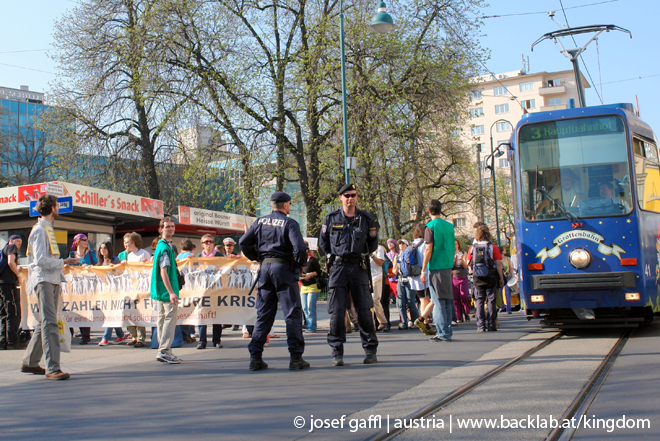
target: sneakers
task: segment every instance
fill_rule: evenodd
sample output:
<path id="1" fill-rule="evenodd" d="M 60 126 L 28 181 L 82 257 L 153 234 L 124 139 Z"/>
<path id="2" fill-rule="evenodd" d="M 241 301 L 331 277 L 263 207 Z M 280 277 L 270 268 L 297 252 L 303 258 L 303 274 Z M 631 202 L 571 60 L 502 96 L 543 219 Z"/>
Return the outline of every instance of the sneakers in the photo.
<path id="1" fill-rule="evenodd" d="M 128 347 L 129 346 L 133 346 L 137 344 L 135 343 L 139 342 L 135 339 L 133 339 L 127 342 Z"/>
<path id="2" fill-rule="evenodd" d="M 268 368 L 268 364 L 264 362 L 261 356 L 252 356 L 250 360 L 249 366 L 249 370 L 254 371 L 263 370 Z"/>
<path id="3" fill-rule="evenodd" d="M 45 375 L 46 373 L 45 369 L 39 366 L 33 367 L 22 365 L 20 371 L 23 373 L 29 373 L 37 375 Z"/>
<path id="4" fill-rule="evenodd" d="M 219 342 L 217 343 L 216 344 L 215 342 L 214 347 L 218 349 L 223 348 L 223 345 Z"/>
<path id="5" fill-rule="evenodd" d="M 70 374 L 62 372 L 63 371 L 59 370 L 45 375 L 46 379 L 53 380 L 65 380 L 70 378 Z"/>
<path id="6" fill-rule="evenodd" d="M 480 326 L 477 330 L 477 332 L 485 332 L 485 328 L 481 327 Z"/>
<path id="7" fill-rule="evenodd" d="M 166 363 L 171 364 L 177 364 L 181 363 L 181 360 L 175 356 L 174 355 L 165 353 L 159 352 L 156 358 L 158 360 L 157 361 Z"/>
<path id="8" fill-rule="evenodd" d="M 343 366 L 344 364 L 342 355 L 334 355 L 332 361 L 333 366 Z"/>
<path id="9" fill-rule="evenodd" d="M 127 340 L 127 337 L 125 336 L 123 337 L 117 338 L 116 340 L 111 343 L 115 345 L 118 344 L 119 344 Z"/>
<path id="10" fill-rule="evenodd" d="M 426 335 L 430 335 L 429 332 L 434 333 L 436 332 L 431 331 L 429 327 L 424 323 L 424 321 L 419 318 L 415 320 L 414 325 L 421 331 Z"/>
<path id="11" fill-rule="evenodd" d="M 367 353 L 365 358 L 363 362 L 365 364 L 374 364 L 377 362 L 377 358 L 375 353 Z"/>
<path id="12" fill-rule="evenodd" d="M 144 342 L 138 341 L 134 343 L 134 347 L 137 348 L 145 347 L 146 346 Z"/>
<path id="13" fill-rule="evenodd" d="M 457 324 L 457 322 L 456 321 L 452 321 L 451 324 L 452 326 L 456 326 Z"/>
<path id="14" fill-rule="evenodd" d="M 208 343 L 201 341 L 199 343 L 198 341 L 197 348 L 199 350 L 206 349 Z"/>
<path id="15" fill-rule="evenodd" d="M 293 357 L 290 361 L 289 368 L 289 370 L 300 370 L 310 368 L 310 363 L 306 362 L 302 357 L 294 359 Z"/>
<path id="16" fill-rule="evenodd" d="M 401 324 L 398 326 L 398 330 L 407 330 L 408 328 L 408 326 L 403 324 Z"/>
<path id="17" fill-rule="evenodd" d="M 107 339 L 103 338 L 98 344 L 100 346 L 107 346 L 109 343 Z"/>

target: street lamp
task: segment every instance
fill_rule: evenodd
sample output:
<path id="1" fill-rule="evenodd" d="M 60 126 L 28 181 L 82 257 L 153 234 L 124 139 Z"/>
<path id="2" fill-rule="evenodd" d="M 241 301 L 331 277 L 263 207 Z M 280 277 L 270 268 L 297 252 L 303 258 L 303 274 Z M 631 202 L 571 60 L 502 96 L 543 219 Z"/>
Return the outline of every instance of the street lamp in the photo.
<path id="1" fill-rule="evenodd" d="M 348 184 L 350 180 L 349 175 L 349 170 L 354 168 L 352 158 L 349 159 L 347 117 L 346 94 L 346 78 L 345 55 L 344 32 L 344 15 L 343 0 L 340 0 L 340 37 L 341 59 L 342 100 L 343 135 L 344 153 L 345 183 Z M 372 30 L 380 34 L 385 34 L 395 29 L 396 27 L 391 16 L 387 13 L 385 2 L 381 2 L 378 7 L 378 12 L 371 20 L 369 27 Z"/>
<path id="2" fill-rule="evenodd" d="M 490 128 L 490 136 L 491 158 L 491 168 L 493 183 L 494 191 L 495 211 L 496 221 L 497 243 L 500 247 L 500 232 L 499 228 L 498 205 L 497 198 L 496 179 L 495 168 L 494 159 L 495 161 L 494 153 L 493 140 L 492 129 L 497 123 L 504 122 L 508 123 L 510 128 L 513 125 L 507 120 L 503 119 L 499 119 L 493 123 Z"/>

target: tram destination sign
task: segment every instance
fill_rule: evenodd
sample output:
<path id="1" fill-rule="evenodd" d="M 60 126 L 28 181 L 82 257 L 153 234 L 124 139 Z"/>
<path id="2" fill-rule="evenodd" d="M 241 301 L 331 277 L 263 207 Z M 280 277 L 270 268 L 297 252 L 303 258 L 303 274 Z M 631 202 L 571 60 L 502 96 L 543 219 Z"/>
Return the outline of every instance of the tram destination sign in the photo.
<path id="1" fill-rule="evenodd" d="M 58 209 L 59 214 L 73 213 L 73 200 L 72 196 L 67 196 L 65 197 L 58 197 L 58 205 L 59 211 Z M 37 200 L 32 200 L 34 201 L 30 201 L 29 209 L 29 213 L 30 217 L 39 217 L 40 215 L 36 210 Z"/>
<path id="2" fill-rule="evenodd" d="M 599 135 L 617 133 L 623 133 L 623 123 L 620 117 L 613 116 L 589 118 L 578 118 L 571 120 L 563 120 L 524 125 L 520 130 L 520 142 L 527 142 L 549 140 L 588 135 Z"/>

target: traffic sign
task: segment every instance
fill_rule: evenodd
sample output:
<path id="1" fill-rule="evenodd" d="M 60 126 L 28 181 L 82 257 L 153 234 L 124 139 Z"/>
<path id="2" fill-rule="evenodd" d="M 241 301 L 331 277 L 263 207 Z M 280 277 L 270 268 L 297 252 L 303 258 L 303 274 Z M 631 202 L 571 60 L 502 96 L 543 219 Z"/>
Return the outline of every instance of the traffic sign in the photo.
<path id="1" fill-rule="evenodd" d="M 64 214 L 73 212 L 73 205 L 72 196 L 68 196 L 66 197 L 60 197 L 56 200 L 58 200 L 59 214 Z M 41 215 L 36 211 L 36 207 L 37 201 L 33 200 L 34 201 L 30 201 L 29 212 L 30 217 L 37 217 Z"/>

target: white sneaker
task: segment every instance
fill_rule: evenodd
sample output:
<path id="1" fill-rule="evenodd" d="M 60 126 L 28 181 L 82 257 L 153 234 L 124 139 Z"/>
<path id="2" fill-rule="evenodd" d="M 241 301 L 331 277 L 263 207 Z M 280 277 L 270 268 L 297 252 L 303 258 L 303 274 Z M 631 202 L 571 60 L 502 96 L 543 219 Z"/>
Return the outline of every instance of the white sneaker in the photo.
<path id="1" fill-rule="evenodd" d="M 103 339 L 97 344 L 100 346 L 107 346 L 109 343 L 107 339 Z"/>
<path id="2" fill-rule="evenodd" d="M 171 364 L 177 364 L 181 363 L 181 360 L 171 354 L 167 354 L 165 353 L 159 352 L 156 358 L 158 360 L 157 361 L 166 363 Z"/>

